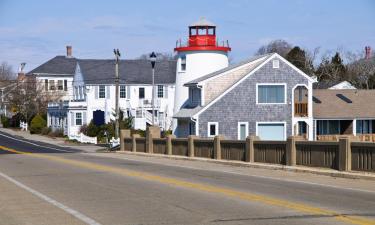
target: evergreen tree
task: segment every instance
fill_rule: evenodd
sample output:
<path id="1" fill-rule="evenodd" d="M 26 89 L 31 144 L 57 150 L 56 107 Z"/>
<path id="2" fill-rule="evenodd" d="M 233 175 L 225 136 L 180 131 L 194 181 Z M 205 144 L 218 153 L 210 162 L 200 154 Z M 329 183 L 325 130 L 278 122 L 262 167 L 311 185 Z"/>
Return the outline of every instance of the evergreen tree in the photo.
<path id="1" fill-rule="evenodd" d="M 306 53 L 304 50 L 297 46 L 294 47 L 294 48 L 290 50 L 286 56 L 286 59 L 298 68 L 304 72 L 309 75 L 312 75 L 314 71 L 313 65 L 306 55 Z"/>

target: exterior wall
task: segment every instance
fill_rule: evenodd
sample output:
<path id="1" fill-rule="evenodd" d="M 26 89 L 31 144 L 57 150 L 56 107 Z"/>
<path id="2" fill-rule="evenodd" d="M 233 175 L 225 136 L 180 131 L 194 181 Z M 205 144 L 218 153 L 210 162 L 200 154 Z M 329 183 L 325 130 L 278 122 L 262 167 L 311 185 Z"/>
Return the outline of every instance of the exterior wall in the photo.
<path id="1" fill-rule="evenodd" d="M 188 87 L 185 87 L 184 84 L 190 81 L 201 77 L 208 74 L 219 70 L 224 68 L 228 66 L 228 58 L 226 52 L 216 51 L 198 51 L 196 52 L 183 52 L 179 53 L 177 62 L 176 83 L 176 87 L 174 107 L 174 113 L 177 113 L 180 109 L 188 100 L 189 95 L 188 91 Z M 181 71 L 181 57 L 186 55 L 186 71 Z"/>
<path id="2" fill-rule="evenodd" d="M 38 85 L 37 87 L 41 92 L 41 93 L 51 97 L 52 100 L 56 99 L 57 96 L 59 100 L 65 101 L 70 99 L 73 93 L 73 75 L 69 76 L 63 76 L 53 75 L 49 76 L 43 75 L 44 76 L 39 75 L 35 77 Z M 45 91 L 45 82 L 46 78 L 48 81 L 53 80 L 56 87 L 56 90 L 50 90 L 48 86 L 48 91 Z M 64 86 L 64 80 L 67 80 L 67 91 L 61 90 L 57 90 L 58 79 L 62 81 Z"/>
<path id="3" fill-rule="evenodd" d="M 292 89 L 298 84 L 304 84 L 311 88 L 308 79 L 300 74 L 280 59 L 280 65 L 278 69 L 273 69 L 272 59 L 253 74 L 248 77 L 237 86 L 199 115 L 199 135 L 203 137 L 207 137 L 207 126 L 208 122 L 219 122 L 219 134 L 228 138 L 237 139 L 238 127 L 238 122 L 249 122 L 249 135 L 256 135 L 256 122 L 286 122 L 286 136 L 292 135 L 293 100 Z M 286 83 L 286 95 L 287 99 L 286 104 L 256 104 L 256 83 Z M 310 122 L 312 128 L 312 116 Z"/>

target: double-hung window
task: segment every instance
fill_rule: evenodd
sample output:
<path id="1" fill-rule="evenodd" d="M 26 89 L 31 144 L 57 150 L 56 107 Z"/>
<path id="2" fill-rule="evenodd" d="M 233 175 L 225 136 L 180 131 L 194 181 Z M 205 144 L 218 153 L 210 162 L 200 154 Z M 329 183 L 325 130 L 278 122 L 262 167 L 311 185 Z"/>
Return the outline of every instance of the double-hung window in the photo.
<path id="1" fill-rule="evenodd" d="M 63 90 L 63 80 L 58 80 L 57 85 L 57 89 L 59 90 Z"/>
<path id="2" fill-rule="evenodd" d="M 99 98 L 105 98 L 105 85 L 100 85 L 99 88 Z"/>
<path id="3" fill-rule="evenodd" d="M 125 85 L 121 85 L 120 88 L 120 98 L 126 98 L 126 86 Z"/>
<path id="4" fill-rule="evenodd" d="M 164 86 L 162 85 L 158 85 L 157 88 L 157 97 L 159 98 L 163 98 L 164 96 Z"/>
<path id="5" fill-rule="evenodd" d="M 257 84 L 257 103 L 260 104 L 286 104 L 286 85 L 284 84 Z"/>
<path id="6" fill-rule="evenodd" d="M 75 115 L 75 124 L 78 126 L 82 125 L 82 113 L 81 112 L 77 112 Z"/>
<path id="7" fill-rule="evenodd" d="M 139 99 L 144 99 L 145 97 L 145 88 L 144 87 L 140 87 L 139 90 Z"/>
<path id="8" fill-rule="evenodd" d="M 180 67 L 180 71 L 186 71 L 186 56 L 183 56 L 179 59 L 181 60 Z"/>

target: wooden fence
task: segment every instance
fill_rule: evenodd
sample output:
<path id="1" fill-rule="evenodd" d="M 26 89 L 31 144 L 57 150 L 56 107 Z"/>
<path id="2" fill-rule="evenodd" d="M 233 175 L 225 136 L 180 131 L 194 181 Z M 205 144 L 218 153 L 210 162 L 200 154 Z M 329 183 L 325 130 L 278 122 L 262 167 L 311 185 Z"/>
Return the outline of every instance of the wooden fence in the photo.
<path id="1" fill-rule="evenodd" d="M 193 136 L 186 138 L 174 138 L 170 136 L 166 138 L 134 137 L 122 137 L 121 146 L 121 150 L 128 151 L 192 157 L 199 157 L 211 159 L 266 163 L 294 166 L 303 166 L 329 168 L 344 171 L 353 170 L 362 171 L 375 172 L 375 143 L 369 142 L 351 142 L 349 138 L 342 138 L 337 141 L 307 141 L 301 140 L 296 137 L 290 137 L 285 141 L 262 141 L 253 136 L 249 136 L 246 140 L 226 140 L 219 136 L 212 139 L 204 139 Z"/>

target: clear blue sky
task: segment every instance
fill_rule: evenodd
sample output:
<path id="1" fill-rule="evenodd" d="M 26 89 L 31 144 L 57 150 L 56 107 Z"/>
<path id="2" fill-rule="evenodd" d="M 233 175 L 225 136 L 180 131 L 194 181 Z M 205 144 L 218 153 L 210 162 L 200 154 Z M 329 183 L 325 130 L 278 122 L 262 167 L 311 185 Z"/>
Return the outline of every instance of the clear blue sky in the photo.
<path id="1" fill-rule="evenodd" d="M 112 48 L 119 48 L 124 58 L 134 58 L 144 53 L 148 53 L 152 51 L 165 52 L 172 52 L 177 39 L 186 38 L 188 25 L 203 16 L 212 21 L 218 26 L 217 30 L 218 36 L 222 41 L 228 39 L 232 48 L 231 56 L 236 62 L 252 56 L 261 45 L 271 40 L 281 38 L 301 47 L 310 48 L 321 47 L 322 51 L 344 48 L 344 50 L 359 51 L 369 44 L 375 50 L 375 0 L 313 0 L 309 1 L 295 0 L 230 1 L 224 0 L 152 1 L 124 1 L 66 0 L 62 1 L 24 0 L 0 0 L 0 61 L 8 61 L 16 70 L 20 62 L 27 62 L 27 71 L 55 56 L 65 54 L 65 45 L 73 45 L 73 56 L 83 58 L 113 58 Z"/>

